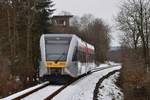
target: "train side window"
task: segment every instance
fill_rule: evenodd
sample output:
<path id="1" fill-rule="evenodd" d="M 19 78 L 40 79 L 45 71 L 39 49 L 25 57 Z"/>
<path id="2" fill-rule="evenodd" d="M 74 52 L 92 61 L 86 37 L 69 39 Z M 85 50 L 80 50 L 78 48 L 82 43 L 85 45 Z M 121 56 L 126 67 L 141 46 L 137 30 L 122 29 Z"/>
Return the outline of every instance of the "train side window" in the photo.
<path id="1" fill-rule="evenodd" d="M 86 58 L 87 56 L 85 52 L 83 50 L 82 55 L 82 61 L 80 61 L 85 63 L 86 62 Z"/>
<path id="2" fill-rule="evenodd" d="M 83 53 L 79 50 L 78 52 L 78 56 L 77 57 L 80 62 L 82 62 L 83 56 L 82 57 Z"/>
<path id="3" fill-rule="evenodd" d="M 95 53 L 93 53 L 92 56 L 92 60 L 94 63 L 95 57 Z"/>
<path id="4" fill-rule="evenodd" d="M 78 52 L 78 59 L 81 63 L 81 58 L 82 58 L 80 49 Z"/>
<path id="5" fill-rule="evenodd" d="M 92 62 L 94 61 L 94 55 L 92 53 L 91 55 L 90 59 L 91 57 L 90 62 Z"/>
<path id="6" fill-rule="evenodd" d="M 78 52 L 77 54 L 77 48 L 75 48 L 73 55 L 73 61 L 77 61 L 77 56 Z"/>

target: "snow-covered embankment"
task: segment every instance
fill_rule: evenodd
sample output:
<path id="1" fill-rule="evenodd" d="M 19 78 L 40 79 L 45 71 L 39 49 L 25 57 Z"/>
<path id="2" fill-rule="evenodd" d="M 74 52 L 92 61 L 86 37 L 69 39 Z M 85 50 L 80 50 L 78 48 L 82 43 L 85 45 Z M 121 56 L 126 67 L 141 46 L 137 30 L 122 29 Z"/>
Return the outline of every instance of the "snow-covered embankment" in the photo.
<path id="1" fill-rule="evenodd" d="M 116 71 L 114 71 L 108 74 L 104 77 L 100 79 L 96 86 L 95 91 L 94 90 L 95 94 L 94 99 L 99 100 L 123 100 L 123 93 L 122 93 L 120 88 L 116 86 L 115 82 L 116 83 L 119 76 L 120 72 L 119 73 L 117 69 Z"/>

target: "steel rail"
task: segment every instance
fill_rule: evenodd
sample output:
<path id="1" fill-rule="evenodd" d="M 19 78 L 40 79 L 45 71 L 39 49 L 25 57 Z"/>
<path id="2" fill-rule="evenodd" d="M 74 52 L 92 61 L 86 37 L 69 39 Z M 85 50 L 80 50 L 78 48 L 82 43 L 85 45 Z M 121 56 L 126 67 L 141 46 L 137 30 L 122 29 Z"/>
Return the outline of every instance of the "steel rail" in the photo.
<path id="1" fill-rule="evenodd" d="M 19 96 L 11 100 L 20 100 L 25 97 L 26 97 L 35 92 L 39 90 L 48 86 L 49 84 L 50 86 L 50 83 L 46 83 L 48 84 L 45 84 L 37 88 L 30 91 Z"/>

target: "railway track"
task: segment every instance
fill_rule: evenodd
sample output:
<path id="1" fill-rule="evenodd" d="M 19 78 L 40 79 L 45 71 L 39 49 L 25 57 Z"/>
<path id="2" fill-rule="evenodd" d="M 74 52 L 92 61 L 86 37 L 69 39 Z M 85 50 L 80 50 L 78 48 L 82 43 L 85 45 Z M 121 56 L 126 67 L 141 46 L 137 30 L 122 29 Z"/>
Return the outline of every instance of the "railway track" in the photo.
<path id="1" fill-rule="evenodd" d="M 11 100 L 20 100 L 25 97 L 43 88 L 47 87 L 50 83 L 48 81 L 47 83 L 41 86 L 34 89 L 23 94 Z"/>
<path id="2" fill-rule="evenodd" d="M 34 93 L 41 92 L 41 90 L 47 88 L 51 88 L 51 91 L 49 91 L 49 95 L 48 95 L 42 98 L 46 98 L 43 100 L 50 100 L 58 94 L 64 89 L 71 84 L 76 81 L 80 79 L 85 76 L 87 75 L 83 75 L 79 77 L 70 81 L 70 82 L 64 85 L 59 86 L 57 85 L 51 85 L 51 83 L 49 82 L 45 82 L 43 85 L 39 86 L 36 87 L 35 85 L 35 88 L 30 90 L 27 89 L 21 92 L 25 92 L 20 94 L 19 96 L 19 93 L 17 97 L 17 95 L 13 95 L 3 99 L 4 100 L 11 100 L 9 99 L 14 100 L 29 100 L 28 97 L 30 98 L 30 95 L 31 97 Z M 29 91 L 26 91 L 27 90 Z"/>
<path id="3" fill-rule="evenodd" d="M 19 100 L 24 97 L 26 97 L 26 96 L 31 94 L 34 93 L 34 92 L 39 90 L 49 85 L 49 84 L 48 80 L 47 82 L 42 83 L 35 86 L 31 88 L 26 89 L 22 91 L 11 95 L 7 97 L 2 99 L 3 100 Z"/>
<path id="4" fill-rule="evenodd" d="M 67 87 L 73 83 L 84 77 L 88 75 L 89 74 L 85 74 L 83 75 L 82 75 L 79 77 L 75 79 L 74 79 L 60 88 L 56 91 L 51 94 L 46 98 L 43 100 L 50 100 L 58 94 Z"/>
<path id="5" fill-rule="evenodd" d="M 70 85 L 75 82 L 78 81 L 78 80 L 83 78 L 84 77 L 89 75 L 94 72 L 100 71 L 105 69 L 110 68 L 117 66 L 119 65 L 113 65 L 115 66 L 111 66 L 99 68 L 94 69 L 89 73 L 83 75 L 77 78 L 72 80 L 68 83 L 64 85 L 60 86 L 56 85 L 56 86 L 50 84 L 50 82 L 46 83 L 43 85 L 34 89 L 19 96 L 12 99 L 13 100 L 22 100 L 20 99 L 26 100 L 30 100 L 27 98 L 31 96 L 29 95 L 32 95 L 37 92 L 39 91 L 39 93 L 42 89 L 47 88 L 53 88 L 52 91 L 48 91 L 50 92 L 52 93 L 50 93 L 44 97 L 43 96 L 44 100 L 51 100 L 53 98 L 63 90 Z M 9 99 L 5 99 L 3 100 L 7 100 Z"/>
<path id="6" fill-rule="evenodd" d="M 119 65 L 115 65 L 113 66 L 111 65 L 107 67 L 97 68 L 93 70 L 89 73 L 85 74 L 81 76 L 76 79 L 73 80 L 59 89 L 58 90 L 54 92 L 46 98 L 43 100 L 51 100 L 53 98 L 63 90 L 67 87 L 73 83 L 86 76 L 87 76 L 92 73 L 95 72 L 109 68 L 115 67 Z"/>

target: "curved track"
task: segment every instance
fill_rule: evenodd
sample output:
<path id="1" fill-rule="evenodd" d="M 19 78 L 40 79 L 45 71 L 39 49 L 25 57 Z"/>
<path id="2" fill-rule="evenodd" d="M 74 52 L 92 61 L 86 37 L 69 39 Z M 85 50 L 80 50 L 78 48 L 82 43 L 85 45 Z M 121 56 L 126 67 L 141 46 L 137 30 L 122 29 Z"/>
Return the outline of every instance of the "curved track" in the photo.
<path id="1" fill-rule="evenodd" d="M 63 85 L 51 85 L 50 82 L 47 83 L 39 87 L 25 93 L 19 96 L 12 99 L 13 100 L 22 100 L 20 99 L 25 100 L 32 100 L 37 98 L 37 95 L 39 95 L 39 98 L 38 99 L 50 100 L 58 94 L 67 87 L 76 81 L 82 78 L 83 77 L 84 77 L 94 72 L 103 70 L 109 68 L 111 68 L 119 65 L 113 65 L 115 66 L 110 65 L 110 66 L 98 68 L 92 70 L 87 74 L 85 74 L 75 79 L 74 79 L 68 83 Z M 45 93 L 41 94 L 44 90 Z M 5 99 L 3 100 L 7 100 L 9 99 Z"/>

